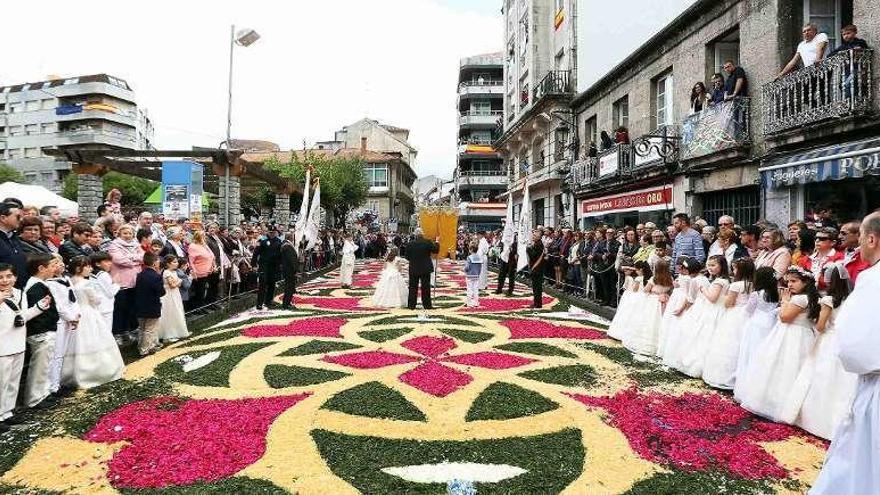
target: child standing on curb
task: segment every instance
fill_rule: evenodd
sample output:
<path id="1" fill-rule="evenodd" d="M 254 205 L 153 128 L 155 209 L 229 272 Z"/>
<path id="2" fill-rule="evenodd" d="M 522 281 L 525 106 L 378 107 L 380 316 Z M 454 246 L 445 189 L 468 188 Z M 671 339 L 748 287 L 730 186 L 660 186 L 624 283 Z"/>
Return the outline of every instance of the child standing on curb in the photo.
<path id="1" fill-rule="evenodd" d="M 141 356 L 151 355 L 163 347 L 159 342 L 159 322 L 162 310 L 161 297 L 165 295 L 164 283 L 160 271 L 160 263 L 157 255 L 150 252 L 144 254 L 143 260 L 144 270 L 137 275 L 135 286 L 135 296 L 137 303 L 136 312 L 140 329 L 138 344 L 139 351 Z"/>
<path id="2" fill-rule="evenodd" d="M 480 278 L 483 262 L 483 257 L 478 254 L 478 245 L 471 245 L 469 250 L 470 254 L 466 259 L 464 268 L 466 281 L 466 291 L 467 289 L 466 303 L 467 307 L 479 307 Z"/>

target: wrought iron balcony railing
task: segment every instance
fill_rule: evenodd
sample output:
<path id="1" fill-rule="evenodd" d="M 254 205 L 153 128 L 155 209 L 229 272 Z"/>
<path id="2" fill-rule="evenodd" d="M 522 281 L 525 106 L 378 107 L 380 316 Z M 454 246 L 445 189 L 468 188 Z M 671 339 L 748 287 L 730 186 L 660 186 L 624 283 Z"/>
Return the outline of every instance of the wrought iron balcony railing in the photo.
<path id="1" fill-rule="evenodd" d="M 533 90 L 534 102 L 538 102 L 547 95 L 561 95 L 574 93 L 571 82 L 571 71 L 565 70 L 554 70 L 547 73 L 535 87 Z"/>
<path id="2" fill-rule="evenodd" d="M 825 59 L 818 64 L 803 68 L 778 80 L 765 84 L 762 88 L 763 131 L 765 135 L 773 134 L 832 119 L 846 118 L 866 114 L 872 110 L 873 75 L 872 50 L 849 50 Z"/>
<path id="3" fill-rule="evenodd" d="M 750 112 L 751 98 L 738 97 L 711 106 L 707 106 L 701 111 L 688 116 L 682 123 L 681 132 L 681 140 L 679 153 L 682 160 L 689 160 L 706 156 L 722 151 L 736 148 L 750 144 L 751 140 L 751 123 Z"/>

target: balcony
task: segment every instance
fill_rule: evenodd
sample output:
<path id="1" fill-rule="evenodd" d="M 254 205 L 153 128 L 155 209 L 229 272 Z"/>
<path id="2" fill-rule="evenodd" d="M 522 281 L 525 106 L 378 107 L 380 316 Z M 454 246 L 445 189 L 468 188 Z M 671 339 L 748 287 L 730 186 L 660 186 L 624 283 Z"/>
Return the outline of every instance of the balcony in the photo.
<path id="1" fill-rule="evenodd" d="M 500 80 L 477 80 L 467 81 L 460 83 L 458 88 L 459 98 L 463 98 L 473 96 L 498 95 L 503 97 L 504 91 L 504 81 Z"/>
<path id="2" fill-rule="evenodd" d="M 500 168 L 497 170 L 475 170 L 462 171 L 458 173 L 457 182 L 459 187 L 478 186 L 490 186 L 505 187 L 508 182 L 507 175 Z"/>
<path id="3" fill-rule="evenodd" d="M 831 120 L 850 119 L 872 112 L 873 81 L 872 76 L 872 50 L 851 50 L 837 54 L 810 67 L 806 67 L 762 86 L 763 134 L 768 135 L 780 133 Z"/>
<path id="4" fill-rule="evenodd" d="M 571 82 L 571 71 L 554 70 L 556 71 L 549 71 L 533 89 L 533 95 L 535 103 L 548 96 L 572 95 L 574 91 Z"/>
<path id="5" fill-rule="evenodd" d="M 683 162 L 707 157 L 731 150 L 740 149 L 751 144 L 750 115 L 751 98 L 740 97 L 714 105 L 705 107 L 702 111 L 689 116 L 682 122 L 680 150 L 680 157 Z"/>
<path id="6" fill-rule="evenodd" d="M 503 114 L 503 110 L 494 110 L 488 111 L 481 110 L 477 111 L 471 111 L 461 112 L 459 120 L 459 126 L 470 125 L 474 125 L 494 127 Z"/>

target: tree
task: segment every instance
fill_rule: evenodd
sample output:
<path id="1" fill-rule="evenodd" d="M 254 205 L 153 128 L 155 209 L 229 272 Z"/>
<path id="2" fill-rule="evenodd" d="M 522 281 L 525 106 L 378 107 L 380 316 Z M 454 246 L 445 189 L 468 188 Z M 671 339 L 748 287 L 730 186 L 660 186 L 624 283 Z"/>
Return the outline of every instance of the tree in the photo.
<path id="1" fill-rule="evenodd" d="M 270 158 L 263 164 L 265 168 L 294 183 L 303 183 L 305 179 L 305 169 L 310 166 L 314 169 L 312 175 L 320 178 L 321 188 L 321 206 L 333 215 L 334 225 L 343 225 L 350 211 L 364 203 L 367 195 L 368 185 L 363 172 L 363 158 L 355 156 L 333 156 L 327 157 L 307 150 L 301 155 L 294 153 L 288 162 L 283 163 L 274 158 Z"/>
<path id="2" fill-rule="evenodd" d="M 121 202 L 123 206 L 141 206 L 149 196 L 160 184 L 155 181 L 111 171 L 103 176 L 103 194 L 106 195 L 110 190 L 115 188 L 120 190 L 122 194 L 122 200 Z M 62 192 L 62 196 L 73 201 L 77 200 L 77 175 L 72 173 L 65 178 Z"/>
<path id="3" fill-rule="evenodd" d="M 12 167 L 4 163 L 0 163 L 0 183 L 11 182 L 24 183 L 25 179 L 23 175 L 19 171 Z"/>

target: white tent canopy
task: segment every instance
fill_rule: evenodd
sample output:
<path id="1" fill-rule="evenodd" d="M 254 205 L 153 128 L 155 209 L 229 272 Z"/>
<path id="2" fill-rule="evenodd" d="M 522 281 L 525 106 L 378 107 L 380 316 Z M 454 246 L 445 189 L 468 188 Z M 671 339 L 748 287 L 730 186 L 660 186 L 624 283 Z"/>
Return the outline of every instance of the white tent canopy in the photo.
<path id="1" fill-rule="evenodd" d="M 34 185 L 25 185 L 12 182 L 6 182 L 0 185 L 0 200 L 12 197 L 19 199 L 26 206 L 36 206 L 41 208 L 45 206 L 56 206 L 61 212 L 63 216 L 78 216 L 78 204 L 62 197 L 43 187 Z"/>

